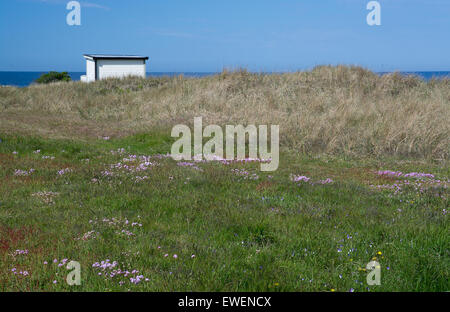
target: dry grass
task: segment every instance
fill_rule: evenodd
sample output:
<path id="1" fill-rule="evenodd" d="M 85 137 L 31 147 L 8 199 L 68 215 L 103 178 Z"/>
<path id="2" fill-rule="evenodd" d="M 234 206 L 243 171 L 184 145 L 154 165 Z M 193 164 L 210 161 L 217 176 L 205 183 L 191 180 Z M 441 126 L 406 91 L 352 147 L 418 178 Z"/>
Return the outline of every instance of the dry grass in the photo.
<path id="1" fill-rule="evenodd" d="M 133 78 L 122 80 L 114 79 L 87 84 L 77 82 L 36 85 L 26 88 L 0 87 L 0 131 L 21 131 L 42 134 L 51 137 L 96 137 L 104 135 L 116 136 L 160 128 L 169 130 L 177 123 L 192 123 L 194 116 L 203 116 L 204 124 L 279 124 L 282 148 L 295 150 L 305 153 L 325 153 L 358 156 L 402 156 L 439 159 L 448 159 L 450 152 L 450 84 L 448 79 L 424 81 L 416 77 L 404 77 L 399 74 L 380 76 L 358 67 L 335 67 L 321 66 L 309 72 L 278 74 L 253 74 L 245 71 L 227 72 L 204 78 L 186 78 L 182 77 L 141 79 Z"/>

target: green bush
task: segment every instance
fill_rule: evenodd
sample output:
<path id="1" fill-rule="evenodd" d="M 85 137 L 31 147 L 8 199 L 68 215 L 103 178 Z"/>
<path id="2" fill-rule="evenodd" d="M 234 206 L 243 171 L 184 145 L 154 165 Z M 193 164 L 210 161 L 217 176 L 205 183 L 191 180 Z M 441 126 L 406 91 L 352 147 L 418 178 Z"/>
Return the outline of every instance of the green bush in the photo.
<path id="1" fill-rule="evenodd" d="M 69 76 L 68 72 L 59 72 L 51 71 L 51 72 L 44 74 L 35 81 L 38 83 L 43 83 L 45 84 L 53 82 L 62 81 L 71 81 L 71 77 Z"/>

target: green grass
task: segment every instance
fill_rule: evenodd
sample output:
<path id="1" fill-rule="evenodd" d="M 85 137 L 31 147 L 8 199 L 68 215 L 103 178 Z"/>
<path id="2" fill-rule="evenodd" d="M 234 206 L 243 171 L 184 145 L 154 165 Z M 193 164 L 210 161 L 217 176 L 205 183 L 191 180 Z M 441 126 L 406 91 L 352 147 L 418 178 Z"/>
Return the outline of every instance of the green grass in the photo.
<path id="1" fill-rule="evenodd" d="M 313 158 L 285 153 L 281 155 L 280 168 L 274 173 L 261 173 L 258 164 L 241 164 L 201 163 L 197 165 L 201 170 L 179 166 L 173 159 L 154 156 L 169 153 L 172 140 L 166 132 L 150 134 L 141 134 L 109 140 L 79 141 L 8 135 L 1 136 L 0 155 L 0 291 L 331 291 L 445 291 L 449 290 L 449 265 L 448 182 L 423 187 L 423 193 L 407 186 L 398 195 L 389 190 L 377 190 L 369 185 L 394 184 L 396 179 L 377 176 L 376 170 L 395 170 L 433 173 L 437 179 L 448 181 L 450 168 L 440 163 L 386 159 L 381 160 L 322 157 Z M 126 276 L 105 277 L 93 264 L 107 259 L 117 262 L 121 270 L 137 270 L 149 280 L 135 285 Z M 136 173 L 110 168 L 130 155 L 151 155 L 149 169 Z M 81 262 L 82 286 L 68 286 L 65 281 L 68 270 L 53 263 L 53 259 L 60 261 L 65 258 Z M 381 286 L 367 286 L 364 267 L 375 256 L 382 269 Z M 323 185 L 291 182 L 290 174 L 305 175 L 315 181 L 331 178 L 335 183 Z M 231 172 L 234 167 L 259 175 L 257 180 L 245 179 Z M 33 194 L 44 191 L 58 193 L 50 203 Z M 15 176 L 15 169 L 28 170 L 32 168 L 36 170 L 30 176 Z M 28 277 L 12 273 L 14 269 L 29 272 Z M 90 231 L 95 231 L 95 237 L 78 239 Z M 29 250 L 27 255 L 14 255 L 15 250 Z M 70 172 L 60 176 L 56 172 L 69 167 Z M 110 153 L 120 148 L 127 150 L 124 154 Z M 116 218 L 114 225 L 102 220 Z M 113 172 L 113 176 L 101 175 L 106 170 Z M 148 177 L 136 183 L 136 176 Z M 128 230 L 135 235 L 117 234 Z M 143 226 L 131 226 L 134 221 Z M 55 159 L 42 159 L 52 155 Z"/>

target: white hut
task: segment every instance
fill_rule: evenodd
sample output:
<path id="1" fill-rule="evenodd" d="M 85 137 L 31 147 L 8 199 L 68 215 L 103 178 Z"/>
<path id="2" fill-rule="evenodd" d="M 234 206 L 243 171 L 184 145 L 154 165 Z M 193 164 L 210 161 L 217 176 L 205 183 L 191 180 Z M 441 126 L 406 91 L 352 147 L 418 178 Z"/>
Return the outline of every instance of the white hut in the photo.
<path id="1" fill-rule="evenodd" d="M 112 77 L 121 78 L 128 76 L 137 76 L 145 78 L 146 76 L 146 62 L 149 57 L 132 55 L 110 55 L 88 54 L 83 55 L 86 60 L 86 75 L 81 76 L 81 81 L 89 82 Z"/>

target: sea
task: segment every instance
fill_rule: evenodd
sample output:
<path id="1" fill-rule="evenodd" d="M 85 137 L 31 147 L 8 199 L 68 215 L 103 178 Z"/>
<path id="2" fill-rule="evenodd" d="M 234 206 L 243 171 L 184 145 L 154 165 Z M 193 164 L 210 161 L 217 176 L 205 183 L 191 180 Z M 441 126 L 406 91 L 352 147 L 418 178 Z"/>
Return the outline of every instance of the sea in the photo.
<path id="1" fill-rule="evenodd" d="M 8 85 L 20 87 L 25 87 L 31 84 L 45 72 L 22 72 L 4 71 L 0 71 L 0 85 Z M 213 75 L 218 73 L 216 72 L 147 72 L 147 77 L 177 76 L 182 74 L 186 77 L 203 77 Z M 423 72 L 400 72 L 401 74 L 408 75 L 415 75 L 425 80 L 429 80 L 433 78 L 450 78 L 450 71 L 427 71 Z M 74 81 L 80 80 L 80 77 L 86 74 L 83 72 L 69 72 L 69 74 Z M 383 75 L 388 73 L 387 72 L 381 72 L 377 74 Z"/>

